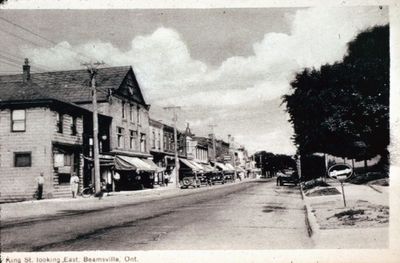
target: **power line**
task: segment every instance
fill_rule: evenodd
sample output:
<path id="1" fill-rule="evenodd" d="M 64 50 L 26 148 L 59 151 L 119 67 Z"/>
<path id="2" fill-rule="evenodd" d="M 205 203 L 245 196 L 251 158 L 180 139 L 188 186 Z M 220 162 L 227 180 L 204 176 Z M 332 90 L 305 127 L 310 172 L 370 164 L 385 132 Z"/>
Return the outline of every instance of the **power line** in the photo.
<path id="1" fill-rule="evenodd" d="M 23 26 L 13 22 L 3 17 L 0 17 L 0 19 L 12 25 L 21 29 L 34 35 L 39 38 L 49 42 L 50 43 L 54 45 L 58 45 L 59 44 L 52 40 L 37 33 L 36 33 L 29 29 Z M 81 56 L 89 60 L 93 60 L 94 59 L 84 54 L 67 48 L 61 47 L 62 48 L 69 51 Z M 82 63 L 82 61 L 78 61 L 81 63 Z M 104 62 L 103 64 L 105 64 Z"/>

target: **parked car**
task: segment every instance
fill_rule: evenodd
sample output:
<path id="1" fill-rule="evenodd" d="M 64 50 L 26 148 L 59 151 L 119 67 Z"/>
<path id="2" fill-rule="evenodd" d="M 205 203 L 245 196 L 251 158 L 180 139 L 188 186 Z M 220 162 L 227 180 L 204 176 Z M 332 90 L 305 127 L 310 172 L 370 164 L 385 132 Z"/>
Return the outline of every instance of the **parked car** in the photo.
<path id="1" fill-rule="evenodd" d="M 221 172 L 217 172 L 219 173 L 213 173 L 211 176 L 211 182 L 214 186 L 215 183 L 217 183 L 225 184 L 225 177 L 223 173 Z"/>
<path id="2" fill-rule="evenodd" d="M 234 182 L 234 173 L 224 173 L 224 181 L 227 182 Z"/>
<path id="3" fill-rule="evenodd" d="M 299 182 L 298 174 L 295 170 L 291 169 L 286 169 L 279 171 L 277 174 L 277 185 L 283 186 L 283 185 L 288 183 L 289 184 L 297 185 Z"/>
<path id="4" fill-rule="evenodd" d="M 186 173 L 179 176 L 182 178 L 181 181 L 181 188 L 188 188 L 191 186 L 195 188 L 198 187 L 200 187 L 202 183 L 202 175 L 200 174 L 196 175 L 192 173 Z"/>

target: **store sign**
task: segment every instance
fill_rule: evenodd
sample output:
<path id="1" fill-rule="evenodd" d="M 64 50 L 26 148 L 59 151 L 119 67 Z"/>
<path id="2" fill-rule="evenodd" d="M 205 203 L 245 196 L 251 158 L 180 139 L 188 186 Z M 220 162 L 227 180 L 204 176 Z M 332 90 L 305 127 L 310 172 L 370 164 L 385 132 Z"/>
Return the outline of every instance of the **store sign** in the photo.
<path id="1" fill-rule="evenodd" d="M 225 161 L 230 161 L 231 160 L 231 156 L 229 155 L 225 155 L 224 158 Z"/>
<path id="2" fill-rule="evenodd" d="M 335 164 L 328 169 L 328 176 L 334 179 L 341 181 L 343 181 L 350 177 L 353 173 L 353 167 L 347 164 Z"/>
<path id="3" fill-rule="evenodd" d="M 64 154 L 60 153 L 56 153 L 55 155 L 54 153 L 54 167 L 60 167 L 64 166 Z"/>

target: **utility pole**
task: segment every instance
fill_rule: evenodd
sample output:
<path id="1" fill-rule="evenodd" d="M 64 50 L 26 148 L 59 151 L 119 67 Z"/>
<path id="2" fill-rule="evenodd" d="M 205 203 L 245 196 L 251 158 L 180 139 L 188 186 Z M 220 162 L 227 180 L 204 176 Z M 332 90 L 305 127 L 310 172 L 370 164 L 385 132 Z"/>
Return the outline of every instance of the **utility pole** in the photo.
<path id="1" fill-rule="evenodd" d="M 87 67 L 91 80 L 91 85 L 93 112 L 93 150 L 94 172 L 94 181 L 95 191 L 97 195 L 101 192 L 100 177 L 100 172 L 99 149 L 98 126 L 98 115 L 97 104 L 96 83 L 96 79 L 97 67 L 104 64 L 104 62 L 98 62 L 94 63 L 87 63 L 81 64 Z"/>
<path id="2" fill-rule="evenodd" d="M 229 146 L 231 154 L 231 161 L 234 168 L 234 180 L 238 179 L 237 178 L 236 163 L 235 157 L 234 144 L 233 146 L 234 137 L 229 134 L 228 133 L 228 138 Z"/>
<path id="3" fill-rule="evenodd" d="M 211 128 L 212 139 L 213 153 L 213 161 L 216 162 L 216 149 L 215 140 L 214 127 L 217 127 L 217 125 L 213 124 L 209 124 L 211 125 L 207 125 Z"/>
<path id="4" fill-rule="evenodd" d="M 175 159 L 175 184 L 178 189 L 179 187 L 179 164 L 178 153 L 177 134 L 177 119 L 178 119 L 176 110 L 180 110 L 182 108 L 179 106 L 168 106 L 170 107 L 165 107 L 162 109 L 168 110 L 172 110 L 173 112 L 173 119 L 174 137 L 174 141 Z"/>

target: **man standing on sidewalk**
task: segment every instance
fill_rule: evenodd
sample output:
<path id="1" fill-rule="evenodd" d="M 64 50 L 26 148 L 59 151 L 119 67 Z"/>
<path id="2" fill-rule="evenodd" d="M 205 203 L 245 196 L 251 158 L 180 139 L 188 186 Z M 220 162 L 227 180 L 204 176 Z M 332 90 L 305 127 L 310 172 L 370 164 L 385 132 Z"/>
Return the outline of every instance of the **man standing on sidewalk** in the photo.
<path id="1" fill-rule="evenodd" d="M 72 197 L 75 198 L 76 198 L 78 190 L 79 182 L 79 178 L 76 174 L 75 172 L 73 173 L 72 174 L 70 180 L 70 185 L 72 193 Z"/>
<path id="2" fill-rule="evenodd" d="M 36 178 L 37 188 L 37 200 L 38 200 L 42 199 L 43 189 L 44 181 L 43 172 L 41 172 L 39 176 Z"/>

